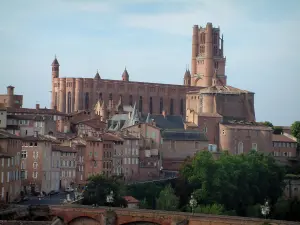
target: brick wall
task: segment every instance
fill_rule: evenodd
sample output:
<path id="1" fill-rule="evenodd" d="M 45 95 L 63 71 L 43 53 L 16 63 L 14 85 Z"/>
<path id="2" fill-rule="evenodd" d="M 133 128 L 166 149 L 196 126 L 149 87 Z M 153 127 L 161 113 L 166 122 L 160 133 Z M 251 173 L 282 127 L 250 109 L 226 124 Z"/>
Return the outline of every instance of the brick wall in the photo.
<path id="1" fill-rule="evenodd" d="M 11 221 L 4 220 L 0 220 L 0 225 L 51 225 L 52 221 L 19 221 L 9 220 Z"/>

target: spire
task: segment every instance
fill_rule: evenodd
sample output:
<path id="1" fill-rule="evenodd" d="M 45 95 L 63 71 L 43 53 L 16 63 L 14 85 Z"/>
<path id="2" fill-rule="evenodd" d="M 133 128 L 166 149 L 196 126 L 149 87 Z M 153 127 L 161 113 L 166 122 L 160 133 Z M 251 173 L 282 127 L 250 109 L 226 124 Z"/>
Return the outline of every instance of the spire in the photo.
<path id="1" fill-rule="evenodd" d="M 99 74 L 98 69 L 94 78 L 95 79 L 101 79 L 100 75 Z"/>
<path id="2" fill-rule="evenodd" d="M 148 113 L 147 117 L 145 122 L 148 123 L 150 123 L 150 113 Z"/>
<path id="3" fill-rule="evenodd" d="M 192 76 L 191 75 L 189 69 L 186 69 L 184 76 L 184 78 L 188 78 Z"/>
<path id="4" fill-rule="evenodd" d="M 125 67 L 124 71 L 122 75 L 122 80 L 125 81 L 129 81 L 129 75 L 127 71 L 126 66 Z"/>
<path id="5" fill-rule="evenodd" d="M 57 59 L 56 54 L 55 57 L 51 65 L 52 66 L 60 66 Z"/>
<path id="6" fill-rule="evenodd" d="M 123 106 L 122 95 L 120 95 L 120 98 L 118 103 L 116 109 L 118 112 L 123 112 Z"/>

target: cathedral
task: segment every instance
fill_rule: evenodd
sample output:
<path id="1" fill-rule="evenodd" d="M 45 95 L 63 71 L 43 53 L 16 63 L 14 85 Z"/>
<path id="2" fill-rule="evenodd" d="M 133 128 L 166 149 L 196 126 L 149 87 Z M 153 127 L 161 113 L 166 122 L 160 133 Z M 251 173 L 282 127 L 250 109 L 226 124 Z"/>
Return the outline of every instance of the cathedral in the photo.
<path id="1" fill-rule="evenodd" d="M 52 64 L 52 96 L 51 107 L 65 113 L 70 113 L 83 110 L 98 111 L 98 115 L 107 119 L 119 112 L 120 113 L 134 113 L 130 116 L 136 115 L 136 111 L 140 114 L 158 114 L 179 115 L 183 116 L 184 120 L 197 124 L 195 115 L 212 114 L 219 114 L 226 117 L 231 117 L 251 121 L 255 121 L 254 105 L 254 93 L 227 86 L 227 77 L 225 73 L 224 40 L 220 32 L 220 28 L 213 27 L 212 23 L 207 23 L 205 27 L 200 27 L 197 25 L 193 26 L 192 44 L 191 71 L 186 69 L 183 79 L 183 85 L 152 83 L 130 81 L 130 77 L 128 72 L 125 67 L 120 80 L 113 80 L 103 79 L 98 72 L 93 78 L 84 78 L 60 77 L 59 70 L 60 65 L 56 57 Z"/>

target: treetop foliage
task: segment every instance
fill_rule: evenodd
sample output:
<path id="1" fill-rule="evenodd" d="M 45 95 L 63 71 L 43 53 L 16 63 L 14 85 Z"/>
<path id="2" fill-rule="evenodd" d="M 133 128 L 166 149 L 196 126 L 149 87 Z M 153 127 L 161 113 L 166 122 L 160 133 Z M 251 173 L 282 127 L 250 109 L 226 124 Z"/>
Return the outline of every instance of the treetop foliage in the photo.
<path id="1" fill-rule="evenodd" d="M 272 203 L 276 202 L 279 196 L 281 196 L 284 185 L 284 179 L 285 171 L 281 166 L 277 165 L 273 157 L 262 154 L 252 150 L 249 154 L 233 155 L 226 153 L 222 154 L 219 159 L 215 160 L 211 152 L 205 151 L 201 152 L 197 153 L 191 163 L 186 163 L 181 170 L 181 175 L 187 180 L 188 184 L 198 187 L 194 189 L 193 193 L 199 204 L 210 205 L 217 203 L 223 205 L 226 210 L 236 210 L 240 216 L 241 215 L 245 214 L 247 206 L 261 204 L 267 199 Z"/>

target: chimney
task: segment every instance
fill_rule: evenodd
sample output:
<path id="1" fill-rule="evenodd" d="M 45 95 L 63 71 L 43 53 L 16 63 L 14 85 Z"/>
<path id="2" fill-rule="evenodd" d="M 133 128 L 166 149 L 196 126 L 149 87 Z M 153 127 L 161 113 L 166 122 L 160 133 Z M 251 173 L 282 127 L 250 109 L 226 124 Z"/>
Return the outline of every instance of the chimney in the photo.
<path id="1" fill-rule="evenodd" d="M 40 106 L 40 104 L 36 104 L 36 109 L 39 110 Z"/>
<path id="2" fill-rule="evenodd" d="M 38 131 L 34 131 L 34 137 L 38 137 Z"/>
<path id="3" fill-rule="evenodd" d="M 163 109 L 162 114 L 164 117 L 165 119 L 166 115 L 166 111 L 164 110 Z"/>

